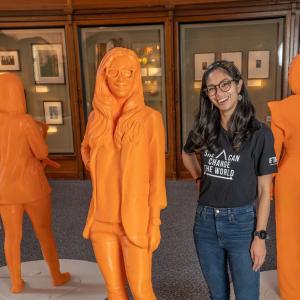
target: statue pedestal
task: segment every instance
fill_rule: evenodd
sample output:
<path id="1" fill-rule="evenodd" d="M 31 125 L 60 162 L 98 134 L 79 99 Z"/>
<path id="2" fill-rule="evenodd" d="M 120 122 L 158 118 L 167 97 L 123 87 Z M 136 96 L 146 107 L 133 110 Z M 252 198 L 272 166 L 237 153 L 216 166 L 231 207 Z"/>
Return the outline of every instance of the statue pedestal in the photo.
<path id="1" fill-rule="evenodd" d="M 277 271 L 275 270 L 270 270 L 272 271 L 267 271 L 261 272 L 260 277 L 260 300 L 280 300 L 278 286 Z M 235 299 L 232 284 L 231 285 L 231 292 L 230 299 Z"/>
<path id="2" fill-rule="evenodd" d="M 103 279 L 96 263 L 86 261 L 62 259 L 60 262 L 62 272 L 70 272 L 72 277 L 70 282 L 63 286 L 53 287 L 46 263 L 43 260 L 37 261 L 22 262 L 22 272 L 23 278 L 26 283 L 24 291 L 19 294 L 12 294 L 9 290 L 11 285 L 8 273 L 7 266 L 0 268 L 0 300 L 57 300 L 101 300 L 106 298 L 106 291 Z"/>

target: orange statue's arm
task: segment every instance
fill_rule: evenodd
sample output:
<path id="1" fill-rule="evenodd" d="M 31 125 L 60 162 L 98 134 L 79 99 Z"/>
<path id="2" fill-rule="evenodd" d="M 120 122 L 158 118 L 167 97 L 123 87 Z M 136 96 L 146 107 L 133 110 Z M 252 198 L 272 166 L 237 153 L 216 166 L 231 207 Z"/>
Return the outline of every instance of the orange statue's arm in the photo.
<path id="1" fill-rule="evenodd" d="M 150 184 L 149 201 L 150 213 L 149 228 L 148 232 L 149 236 L 149 251 L 155 251 L 159 245 L 161 237 L 160 232 L 159 224 L 161 223 L 160 218 L 160 210 L 166 207 L 165 171 L 165 139 L 164 128 L 162 118 L 159 113 L 155 112 L 152 125 L 153 126 L 151 139 L 150 140 Z"/>
<path id="2" fill-rule="evenodd" d="M 277 126 L 275 122 L 271 121 L 271 127 L 274 137 L 274 145 L 277 161 L 279 162 L 280 159 L 284 153 L 284 146 L 283 148 L 285 138 L 283 129 L 282 129 L 278 126 Z"/>
<path id="3" fill-rule="evenodd" d="M 90 170 L 90 152 L 91 150 L 89 144 L 89 132 L 90 126 L 94 117 L 94 112 L 91 112 L 89 116 L 85 134 L 84 137 L 84 138 L 81 144 L 81 154 L 83 162 L 87 170 Z"/>
<path id="4" fill-rule="evenodd" d="M 42 160 L 42 165 L 44 169 L 47 166 L 52 167 L 56 169 L 60 168 L 61 166 L 60 164 L 55 161 L 48 158 L 48 157 Z M 46 123 L 36 120 L 35 121 L 37 124 L 42 135 L 44 140 L 46 139 L 48 129 L 48 125 Z"/>
<path id="5" fill-rule="evenodd" d="M 268 105 L 270 109 L 271 113 L 271 129 L 274 136 L 274 145 L 276 157 L 278 162 L 279 162 L 282 157 L 284 153 L 284 147 L 285 133 L 283 129 L 280 125 L 280 115 L 279 111 L 280 107 L 278 107 L 278 103 L 274 101 L 275 102 L 269 102 Z"/>
<path id="6" fill-rule="evenodd" d="M 26 130 L 26 137 L 33 154 L 38 160 L 42 160 L 47 159 L 48 153 L 48 147 L 43 137 L 42 132 L 38 124 L 33 120 L 31 116 L 27 115 L 26 116 L 26 125 L 27 123 Z"/>

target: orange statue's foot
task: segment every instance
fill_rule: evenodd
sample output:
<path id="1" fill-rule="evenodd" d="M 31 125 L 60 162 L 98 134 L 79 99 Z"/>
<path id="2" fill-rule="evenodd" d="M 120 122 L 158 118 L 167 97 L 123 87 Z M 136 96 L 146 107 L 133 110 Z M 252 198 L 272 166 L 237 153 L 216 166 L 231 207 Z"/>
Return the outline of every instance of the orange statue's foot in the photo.
<path id="1" fill-rule="evenodd" d="M 55 286 L 59 286 L 63 285 L 69 281 L 70 281 L 71 276 L 70 273 L 66 272 L 65 273 L 61 273 L 53 279 L 53 285 Z"/>
<path id="2" fill-rule="evenodd" d="M 12 293 L 20 293 L 24 290 L 25 284 L 25 283 L 22 279 L 21 281 L 17 283 L 12 285 L 11 290 Z"/>

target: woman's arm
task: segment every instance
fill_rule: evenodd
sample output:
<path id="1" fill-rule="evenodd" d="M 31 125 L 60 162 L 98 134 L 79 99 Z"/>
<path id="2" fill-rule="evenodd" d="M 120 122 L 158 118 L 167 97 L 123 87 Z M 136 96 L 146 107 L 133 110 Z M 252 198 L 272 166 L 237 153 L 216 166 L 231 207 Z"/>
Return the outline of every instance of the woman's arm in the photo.
<path id="1" fill-rule="evenodd" d="M 197 179 L 201 174 L 201 168 L 196 155 L 193 151 L 193 153 L 186 153 L 183 149 L 182 153 L 182 157 L 183 163 L 185 167 L 190 173 L 194 179 Z"/>
<path id="2" fill-rule="evenodd" d="M 272 182 L 272 174 L 267 174 L 269 175 L 258 176 L 258 197 L 257 214 L 257 218 L 256 231 L 266 230 L 269 216 L 270 208 L 270 194 Z M 261 239 L 257 236 L 255 236 L 252 243 L 251 248 L 251 255 L 253 262 L 253 270 L 257 272 L 264 262 L 266 256 L 266 252 L 265 239 Z"/>

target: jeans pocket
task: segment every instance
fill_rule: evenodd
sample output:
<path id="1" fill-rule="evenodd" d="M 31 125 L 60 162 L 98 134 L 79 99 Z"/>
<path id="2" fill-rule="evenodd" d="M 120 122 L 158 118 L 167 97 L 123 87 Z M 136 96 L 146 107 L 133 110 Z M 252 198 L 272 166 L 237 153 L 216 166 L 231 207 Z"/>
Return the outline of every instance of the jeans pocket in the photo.
<path id="1" fill-rule="evenodd" d="M 246 211 L 248 212 L 243 212 L 234 214 L 233 217 L 234 223 L 240 224 L 243 225 L 250 225 L 254 223 L 256 219 L 254 211 Z"/>

